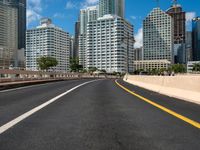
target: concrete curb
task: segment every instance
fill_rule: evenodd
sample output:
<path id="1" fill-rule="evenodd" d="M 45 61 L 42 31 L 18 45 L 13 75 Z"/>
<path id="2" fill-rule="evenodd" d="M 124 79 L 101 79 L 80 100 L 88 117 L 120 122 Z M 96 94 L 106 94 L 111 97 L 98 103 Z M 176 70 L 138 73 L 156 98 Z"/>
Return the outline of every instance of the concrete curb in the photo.
<path id="1" fill-rule="evenodd" d="M 26 86 L 32 85 L 41 84 L 47 83 L 54 82 L 64 81 L 64 79 L 51 79 L 49 80 L 41 80 L 27 81 L 18 82 L 6 83 L 0 84 L 0 91 L 3 90 L 5 90 L 15 88 Z M 73 79 L 67 79 L 70 80 L 75 80 Z"/>
<path id="2" fill-rule="evenodd" d="M 166 76 L 162 77 L 158 77 L 157 79 L 153 78 L 150 75 L 149 77 L 147 76 L 141 77 L 140 75 L 139 79 L 137 76 L 128 76 L 124 77 L 124 81 L 142 88 L 155 92 L 172 97 L 189 102 L 195 103 L 200 105 L 200 88 L 198 92 L 198 90 L 190 90 L 178 88 L 181 87 L 177 85 L 177 87 L 176 89 L 176 85 L 173 85 L 173 87 L 167 86 L 174 80 L 172 79 L 168 79 L 169 77 Z M 152 80 L 148 82 L 144 82 L 148 80 Z M 175 83 L 173 84 L 178 84 L 179 83 Z M 176 80 L 175 76 L 174 79 L 175 80 Z M 174 77 L 172 77 L 169 78 L 173 78 Z M 158 81 L 153 81 L 156 80 Z M 192 78 L 191 79 L 192 81 Z M 200 82 L 199 83 L 200 85 Z"/>
<path id="3" fill-rule="evenodd" d="M 12 82 L 0 83 L 0 91 L 9 89 L 22 87 L 25 86 L 40 84 L 48 83 L 53 82 L 65 81 L 70 80 L 75 80 L 80 79 L 78 80 L 89 79 L 98 79 L 100 78 L 87 77 L 83 77 L 79 78 L 75 77 L 76 78 L 61 79 L 56 79 L 40 80 L 34 80 L 26 81 Z"/>

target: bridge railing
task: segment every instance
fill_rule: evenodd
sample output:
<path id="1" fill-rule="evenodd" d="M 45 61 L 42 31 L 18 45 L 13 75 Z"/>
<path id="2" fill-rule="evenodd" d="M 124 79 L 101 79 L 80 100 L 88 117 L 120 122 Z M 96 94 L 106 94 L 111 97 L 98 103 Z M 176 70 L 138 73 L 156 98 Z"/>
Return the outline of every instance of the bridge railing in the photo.
<path id="1" fill-rule="evenodd" d="M 13 69 L 0 69 L 0 83 L 7 82 L 24 81 L 41 80 L 65 79 L 83 78 L 116 78 L 116 76 L 99 75 L 95 75 L 87 73 L 72 73 L 54 72 L 36 71 L 21 70 Z"/>
<path id="2" fill-rule="evenodd" d="M 0 80 L 1 84 L 3 82 L 20 81 L 36 80 L 51 79 L 63 79 L 76 78 L 80 78 L 81 76 L 81 74 L 77 73 L 70 73 L 56 72 L 52 72 L 36 71 L 18 70 L 4 69 L 0 69 Z"/>

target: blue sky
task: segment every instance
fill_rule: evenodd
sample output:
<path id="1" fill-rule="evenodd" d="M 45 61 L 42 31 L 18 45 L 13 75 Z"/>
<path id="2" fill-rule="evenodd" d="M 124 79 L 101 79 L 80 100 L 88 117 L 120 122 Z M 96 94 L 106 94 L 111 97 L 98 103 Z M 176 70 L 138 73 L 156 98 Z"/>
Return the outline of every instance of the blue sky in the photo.
<path id="1" fill-rule="evenodd" d="M 42 17 L 48 17 L 52 19 L 55 25 L 56 25 L 62 28 L 71 34 L 75 33 L 74 32 L 74 25 L 78 17 L 80 9 L 85 7 L 94 5 L 99 1 L 97 0 L 27 0 L 28 2 L 27 16 L 28 20 L 28 28 L 32 28 L 38 25 L 39 23 L 39 19 Z M 156 0 L 125 0 L 126 2 L 126 19 L 134 25 L 135 30 L 136 40 L 141 40 L 141 33 L 142 21 L 148 14 L 152 9 L 153 8 L 157 6 Z M 200 15 L 200 0 L 178 0 L 178 2 L 182 5 L 184 9 L 187 13 L 187 25 L 189 26 L 191 22 L 190 21 L 192 17 Z M 160 5 L 161 9 L 166 10 L 171 4 L 172 0 L 160 0 Z"/>

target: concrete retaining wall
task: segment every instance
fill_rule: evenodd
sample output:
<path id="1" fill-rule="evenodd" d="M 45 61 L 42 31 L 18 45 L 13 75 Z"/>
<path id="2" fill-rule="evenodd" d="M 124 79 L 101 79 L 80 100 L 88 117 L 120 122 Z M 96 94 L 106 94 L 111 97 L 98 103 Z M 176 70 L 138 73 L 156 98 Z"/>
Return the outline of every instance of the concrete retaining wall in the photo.
<path id="1" fill-rule="evenodd" d="M 170 76 L 140 76 L 128 75 L 124 77 L 124 81 L 149 90 L 156 92 L 173 97 L 188 101 L 200 104 L 200 75 L 190 75 Z"/>

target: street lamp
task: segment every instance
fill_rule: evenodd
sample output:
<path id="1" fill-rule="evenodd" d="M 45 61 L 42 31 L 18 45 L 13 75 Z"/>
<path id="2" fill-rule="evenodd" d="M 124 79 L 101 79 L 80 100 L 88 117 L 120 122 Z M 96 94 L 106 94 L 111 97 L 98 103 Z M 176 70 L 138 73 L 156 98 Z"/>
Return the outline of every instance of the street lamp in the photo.
<path id="1" fill-rule="evenodd" d="M 127 65 L 126 63 L 127 70 L 126 68 L 126 72 L 128 75 L 130 71 L 129 70 L 129 46 L 130 46 L 129 42 L 131 41 L 133 44 L 134 46 L 135 41 L 134 37 L 129 35 L 131 34 L 128 32 L 128 35 L 122 38 L 122 44 L 120 45 L 122 45 L 126 44 L 127 48 L 127 52 L 126 50 L 127 54 L 126 55 L 126 59 Z"/>

